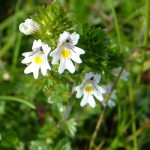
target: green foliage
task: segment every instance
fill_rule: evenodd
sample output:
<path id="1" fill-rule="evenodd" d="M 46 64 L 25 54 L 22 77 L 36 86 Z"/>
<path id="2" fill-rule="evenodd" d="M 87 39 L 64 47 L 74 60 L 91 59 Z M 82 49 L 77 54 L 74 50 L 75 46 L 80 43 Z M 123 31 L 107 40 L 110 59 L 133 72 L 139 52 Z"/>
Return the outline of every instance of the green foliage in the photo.
<path id="1" fill-rule="evenodd" d="M 89 18 L 89 15 L 90 17 L 92 10 L 91 12 L 90 5 L 91 4 L 96 0 L 81 0 L 83 1 L 79 0 L 71 0 L 70 3 L 70 7 L 71 11 L 73 11 L 76 17 L 76 21 L 77 19 L 78 23 L 83 24 L 87 22 L 88 22 Z"/>
<path id="2" fill-rule="evenodd" d="M 36 141 L 32 141 L 30 144 L 30 145 L 29 149 L 32 150 L 48 150 L 48 147 L 45 145 L 46 144 L 38 141 L 34 142 Z"/>
<path id="3" fill-rule="evenodd" d="M 76 130 L 76 125 L 77 125 L 74 119 L 73 118 L 69 120 L 68 120 L 63 124 L 62 129 L 62 131 L 63 129 L 65 133 L 68 137 L 72 137 L 72 139 L 75 135 L 77 128 Z"/>
<path id="4" fill-rule="evenodd" d="M 123 65 L 124 61 L 124 53 L 117 50 L 119 49 L 112 47 L 113 43 L 110 43 L 110 39 L 107 37 L 107 33 L 106 29 L 103 29 L 99 27 L 93 27 L 88 25 L 84 25 L 82 28 L 80 35 L 80 40 L 78 45 L 85 50 L 86 54 L 82 56 L 83 62 L 82 70 L 85 69 L 85 70 L 100 73 L 104 72 L 105 76 L 106 76 L 109 74 L 111 74 L 111 70 L 120 66 Z"/>
<path id="5" fill-rule="evenodd" d="M 37 22 L 40 26 L 40 31 L 35 33 L 34 36 L 39 39 L 40 39 L 48 44 L 54 48 L 57 46 L 57 43 L 59 35 L 65 31 L 73 31 L 74 29 L 75 23 L 73 19 L 73 16 L 65 11 L 64 10 L 61 5 L 55 2 L 54 2 L 49 5 L 50 6 L 45 6 L 39 7 L 39 9 L 34 16 L 31 16 L 33 20 Z"/>
<path id="6" fill-rule="evenodd" d="M 54 149 L 55 150 L 72 150 L 69 140 L 66 138 L 64 138 L 59 141 L 58 142 Z"/>

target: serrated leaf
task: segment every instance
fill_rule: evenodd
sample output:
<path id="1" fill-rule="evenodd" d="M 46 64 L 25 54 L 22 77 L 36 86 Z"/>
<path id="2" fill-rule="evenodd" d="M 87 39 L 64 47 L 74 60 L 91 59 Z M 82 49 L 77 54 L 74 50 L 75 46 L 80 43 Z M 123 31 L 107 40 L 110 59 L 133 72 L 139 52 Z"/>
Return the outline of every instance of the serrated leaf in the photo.
<path id="1" fill-rule="evenodd" d="M 68 120 L 63 124 L 62 129 L 64 130 L 65 134 L 69 136 L 70 137 L 74 137 L 76 132 L 77 131 L 76 126 L 77 125 L 74 119 L 73 118 L 69 120 Z"/>
<path id="2" fill-rule="evenodd" d="M 72 150 L 71 145 L 71 144 L 67 138 L 64 138 L 60 140 L 54 149 L 55 150 Z"/>

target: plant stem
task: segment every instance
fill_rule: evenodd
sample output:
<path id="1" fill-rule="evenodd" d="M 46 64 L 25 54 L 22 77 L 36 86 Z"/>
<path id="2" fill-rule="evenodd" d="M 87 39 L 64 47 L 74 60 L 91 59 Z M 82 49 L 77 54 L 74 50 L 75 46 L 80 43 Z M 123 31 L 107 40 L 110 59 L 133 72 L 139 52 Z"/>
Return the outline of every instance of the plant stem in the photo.
<path id="1" fill-rule="evenodd" d="M 92 150 L 93 144 L 94 146 L 95 139 L 97 135 L 98 131 L 103 120 L 106 109 L 106 107 L 104 107 L 104 108 L 100 115 L 98 120 L 94 131 L 90 142 L 89 149 L 90 150 Z"/>
<path id="2" fill-rule="evenodd" d="M 106 111 L 107 105 L 108 102 L 113 92 L 116 87 L 122 73 L 124 69 L 126 62 L 122 67 L 120 71 L 114 84 L 109 95 L 107 99 L 106 107 L 104 107 L 102 112 L 101 113 L 99 117 L 94 131 L 92 135 L 92 137 L 90 141 L 89 148 L 89 150 L 92 150 L 95 140 L 97 136 L 98 131 L 101 125 Z"/>
<path id="3" fill-rule="evenodd" d="M 132 125 L 131 123 L 132 127 L 133 139 L 134 150 L 138 150 L 137 140 L 136 133 L 136 129 L 135 118 L 135 114 L 133 104 L 133 89 L 132 91 L 133 88 L 131 84 L 129 86 L 129 95 L 131 106 L 131 115 Z"/>
<path id="4" fill-rule="evenodd" d="M 113 3 L 112 0 L 110 0 L 110 4 L 111 6 L 112 12 L 114 19 L 115 27 L 117 35 L 119 47 L 120 52 L 122 49 L 121 38 L 121 34 L 120 33 L 118 21 L 117 17 L 114 6 L 113 7 Z"/>

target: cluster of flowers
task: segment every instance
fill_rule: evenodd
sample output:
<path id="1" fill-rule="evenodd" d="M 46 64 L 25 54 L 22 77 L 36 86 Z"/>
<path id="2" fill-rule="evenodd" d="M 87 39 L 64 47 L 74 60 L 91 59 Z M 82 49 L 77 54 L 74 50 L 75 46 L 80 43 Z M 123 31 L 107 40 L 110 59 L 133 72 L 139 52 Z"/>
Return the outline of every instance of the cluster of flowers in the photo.
<path id="1" fill-rule="evenodd" d="M 22 54 L 25 57 L 22 61 L 22 63 L 27 65 L 26 69 L 24 71 L 25 74 L 33 73 L 34 78 L 37 79 L 39 74 L 39 70 L 41 70 L 41 72 L 45 77 L 47 73 L 47 70 L 51 70 L 51 67 L 48 61 L 48 53 L 53 58 L 51 64 L 54 65 L 60 62 L 58 70 L 59 74 L 62 74 L 66 68 L 69 72 L 74 73 L 75 71 L 75 67 L 72 61 L 73 61 L 79 64 L 83 62 L 80 58 L 81 53 L 82 54 L 86 54 L 84 50 L 80 48 L 75 46 L 78 42 L 79 38 L 79 34 L 75 33 L 75 32 L 71 34 L 68 32 L 64 31 L 59 37 L 58 41 L 58 45 L 57 48 L 50 53 L 51 49 L 48 45 L 40 40 L 34 40 L 32 47 L 32 51 L 30 52 L 26 52 Z M 84 79 L 81 85 L 75 87 L 73 91 L 77 91 L 76 98 L 81 98 L 83 95 L 83 99 L 81 101 L 80 106 L 84 106 L 88 103 L 93 107 L 97 106 L 96 105 L 94 98 L 94 96 L 100 101 L 102 102 L 103 106 L 109 105 L 108 106 L 112 107 L 116 104 L 113 101 L 109 100 L 108 104 L 106 98 L 105 99 L 110 92 L 110 86 L 108 86 L 109 88 L 105 87 L 101 87 L 98 85 L 100 81 L 101 75 L 90 72 L 86 74 Z M 40 30 L 40 28 L 39 24 L 31 19 L 26 19 L 25 22 L 20 24 L 19 28 L 21 32 L 27 35 L 29 35 Z"/>
<path id="2" fill-rule="evenodd" d="M 68 32 L 64 31 L 60 36 L 58 41 L 58 45 L 56 49 L 55 50 L 50 53 L 51 48 L 45 43 L 40 40 L 34 40 L 32 48 L 32 52 L 26 52 L 22 54 L 25 58 L 22 61 L 23 64 L 27 64 L 28 65 L 24 72 L 26 74 L 33 72 L 34 78 L 37 79 L 38 77 L 39 69 L 41 69 L 42 74 L 45 76 L 47 72 L 47 70 L 51 70 L 51 68 L 48 62 L 48 53 L 49 55 L 49 52 L 51 57 L 53 57 L 51 64 L 57 64 L 60 60 L 60 63 L 58 71 L 60 74 L 64 72 L 65 69 L 67 69 L 72 73 L 76 72 L 75 71 L 75 67 L 72 61 L 76 62 L 77 63 L 82 63 L 81 58 L 80 60 L 80 55 L 85 53 L 86 52 L 82 49 L 75 46 L 77 43 L 79 39 L 79 34 L 75 33 L 75 32 L 71 34 Z M 20 31 L 27 35 L 31 34 L 40 30 L 40 26 L 34 21 L 32 19 L 28 19 L 23 23 L 21 23 L 19 27 Z"/>

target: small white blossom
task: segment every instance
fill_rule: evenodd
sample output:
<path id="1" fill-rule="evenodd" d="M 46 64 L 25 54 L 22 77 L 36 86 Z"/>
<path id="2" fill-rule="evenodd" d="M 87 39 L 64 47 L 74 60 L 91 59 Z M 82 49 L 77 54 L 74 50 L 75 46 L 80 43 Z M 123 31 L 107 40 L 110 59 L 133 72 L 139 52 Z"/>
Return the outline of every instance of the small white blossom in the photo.
<path id="1" fill-rule="evenodd" d="M 75 87 L 74 90 L 77 91 L 76 98 L 81 98 L 83 94 L 83 99 L 82 99 L 80 104 L 82 107 L 86 105 L 88 103 L 94 108 L 96 105 L 93 95 L 94 96 L 100 101 L 103 101 L 103 97 L 102 94 L 105 93 L 105 89 L 99 86 L 98 84 L 100 81 L 101 75 L 97 74 L 93 74 L 92 72 L 86 74 L 84 79 L 82 83 L 83 84 L 79 84 L 81 85 Z"/>
<path id="2" fill-rule="evenodd" d="M 25 22 L 20 24 L 19 26 L 19 30 L 26 35 L 29 35 L 33 33 L 38 31 L 40 27 L 39 28 L 39 24 L 31 19 L 26 19 Z"/>
<path id="3" fill-rule="evenodd" d="M 116 105 L 114 101 L 114 98 L 115 100 L 117 96 L 116 95 L 116 90 L 113 90 L 112 95 L 111 92 L 112 88 L 112 84 L 108 84 L 107 86 L 102 86 L 106 91 L 107 92 L 103 94 L 104 100 L 103 99 L 102 104 L 104 107 L 109 106 L 111 108 L 115 106 Z M 111 96 L 109 99 L 109 95 L 111 94 Z"/>
<path id="4" fill-rule="evenodd" d="M 75 67 L 72 61 L 72 60 L 77 63 L 82 63 L 82 61 L 79 56 L 81 55 L 79 54 L 84 54 L 85 52 L 84 50 L 75 46 L 77 43 L 79 39 L 79 34 L 75 33 L 75 32 L 71 34 L 68 32 L 64 31 L 62 35 L 61 33 L 60 35 L 57 48 L 52 52 L 51 52 L 50 56 L 52 56 L 53 57 L 52 64 L 57 64 L 60 59 L 60 63 L 58 71 L 60 74 L 64 72 L 65 69 L 67 69 L 72 73 L 76 72 L 75 71 Z"/>
<path id="5" fill-rule="evenodd" d="M 34 78 L 36 79 L 38 78 L 39 70 L 39 68 L 44 76 L 45 76 L 47 72 L 48 69 L 51 70 L 51 68 L 48 62 L 47 57 L 51 49 L 48 45 L 40 40 L 34 40 L 32 48 L 33 51 L 29 52 L 26 52 L 22 54 L 25 58 L 22 61 L 23 64 L 29 64 L 24 71 L 25 74 L 29 74 L 29 73 L 33 72 Z"/>
<path id="6" fill-rule="evenodd" d="M 116 104 L 112 99 L 108 100 L 108 102 L 104 99 L 102 102 L 102 104 L 104 107 L 109 106 L 111 108 L 115 107 L 116 105 Z"/>
<path id="7" fill-rule="evenodd" d="M 124 69 L 120 77 L 120 79 L 127 81 L 128 80 L 129 72 Z M 112 72 L 112 73 L 116 78 L 121 70 L 121 67 L 117 68 L 114 68 Z"/>

